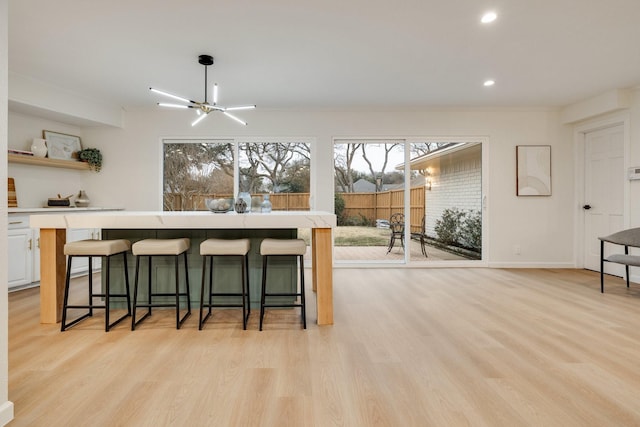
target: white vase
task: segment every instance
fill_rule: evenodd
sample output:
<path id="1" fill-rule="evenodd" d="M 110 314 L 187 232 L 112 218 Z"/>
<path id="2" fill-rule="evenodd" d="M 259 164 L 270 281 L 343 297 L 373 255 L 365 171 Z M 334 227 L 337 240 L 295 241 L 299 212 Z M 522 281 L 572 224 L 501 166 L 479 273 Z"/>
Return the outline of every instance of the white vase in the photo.
<path id="1" fill-rule="evenodd" d="M 76 207 L 88 207 L 90 202 L 89 198 L 84 190 L 80 190 L 75 200 L 75 203 Z"/>
<path id="2" fill-rule="evenodd" d="M 31 150 L 36 157 L 46 157 L 48 149 L 47 150 L 46 140 L 44 139 L 38 138 L 34 138 L 32 141 Z"/>

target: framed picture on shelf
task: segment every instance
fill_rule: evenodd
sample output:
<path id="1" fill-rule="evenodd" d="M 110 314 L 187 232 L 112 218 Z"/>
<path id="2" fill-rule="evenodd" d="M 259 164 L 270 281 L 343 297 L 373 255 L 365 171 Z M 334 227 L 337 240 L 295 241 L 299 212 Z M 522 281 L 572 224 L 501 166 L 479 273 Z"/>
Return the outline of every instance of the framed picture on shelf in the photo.
<path id="1" fill-rule="evenodd" d="M 56 159 L 70 160 L 77 159 L 77 153 L 82 149 L 80 137 L 46 130 L 43 130 L 43 138 L 47 141 L 48 155 L 49 158 Z"/>
<path id="2" fill-rule="evenodd" d="M 551 196 L 551 146 L 547 145 L 516 146 L 516 164 L 517 174 L 516 178 L 517 186 L 517 196 Z"/>

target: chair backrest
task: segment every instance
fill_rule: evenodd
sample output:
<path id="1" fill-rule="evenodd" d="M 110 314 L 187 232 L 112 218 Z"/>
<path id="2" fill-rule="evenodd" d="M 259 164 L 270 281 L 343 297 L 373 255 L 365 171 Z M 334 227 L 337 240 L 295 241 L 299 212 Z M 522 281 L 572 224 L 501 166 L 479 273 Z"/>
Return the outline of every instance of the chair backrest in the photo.
<path id="1" fill-rule="evenodd" d="M 391 215 L 389 223 L 391 231 L 394 233 L 402 233 L 404 230 L 404 214 L 400 213 L 395 213 Z"/>

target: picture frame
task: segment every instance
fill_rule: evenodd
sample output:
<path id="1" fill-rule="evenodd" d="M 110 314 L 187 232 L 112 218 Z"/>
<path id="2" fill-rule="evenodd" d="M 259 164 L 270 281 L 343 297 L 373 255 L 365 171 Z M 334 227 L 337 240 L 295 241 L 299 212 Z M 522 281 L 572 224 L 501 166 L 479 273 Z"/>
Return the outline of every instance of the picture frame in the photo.
<path id="1" fill-rule="evenodd" d="M 551 196 L 552 192 L 551 181 L 551 145 L 520 145 L 516 147 L 516 192 L 517 196 Z"/>
<path id="2" fill-rule="evenodd" d="M 54 159 L 72 160 L 78 158 L 78 153 L 82 148 L 80 137 L 47 130 L 43 130 L 43 138 L 47 141 L 48 157 Z"/>

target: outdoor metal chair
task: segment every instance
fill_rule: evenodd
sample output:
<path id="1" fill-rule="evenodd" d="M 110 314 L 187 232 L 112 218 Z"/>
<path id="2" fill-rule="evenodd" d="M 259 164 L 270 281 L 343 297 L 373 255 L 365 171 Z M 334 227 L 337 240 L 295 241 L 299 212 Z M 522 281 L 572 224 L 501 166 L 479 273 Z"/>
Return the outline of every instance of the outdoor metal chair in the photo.
<path id="1" fill-rule="evenodd" d="M 425 223 L 426 219 L 426 215 L 422 217 L 421 224 L 421 229 L 419 237 L 421 248 L 422 253 L 425 257 L 429 257 L 428 256 L 426 249 L 427 244 L 426 241 L 427 237 L 426 234 L 426 227 Z"/>
<path id="2" fill-rule="evenodd" d="M 390 233 L 390 239 L 387 254 L 391 251 L 394 246 L 396 239 L 400 239 L 403 250 L 404 250 L 404 229 L 405 225 L 404 220 L 404 214 L 400 213 L 395 213 L 391 215 L 389 222 Z"/>

